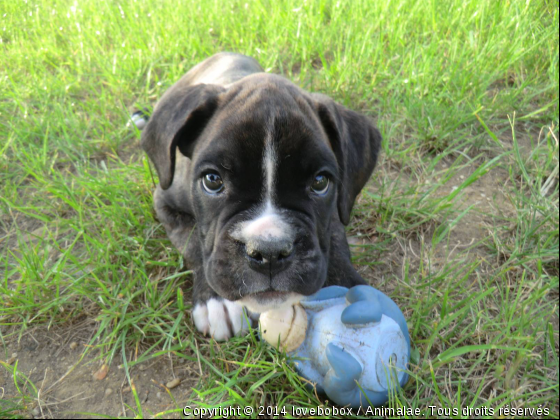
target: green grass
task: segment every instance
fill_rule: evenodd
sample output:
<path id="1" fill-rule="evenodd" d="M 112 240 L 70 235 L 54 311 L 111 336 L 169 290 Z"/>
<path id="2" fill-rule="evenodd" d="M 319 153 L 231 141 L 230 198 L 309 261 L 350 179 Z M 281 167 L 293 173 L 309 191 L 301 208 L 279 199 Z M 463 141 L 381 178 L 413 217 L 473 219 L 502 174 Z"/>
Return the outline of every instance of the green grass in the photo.
<path id="1" fill-rule="evenodd" d="M 558 209 L 559 40 L 558 1 L 433 0 L 243 1 L 222 2 L 170 1 L 0 1 L 0 340 L 12 343 L 32 328 L 66 325 L 84 316 L 96 321 L 89 352 L 107 363 L 129 367 L 170 352 L 200 365 L 203 374 L 188 402 L 181 400 L 161 417 L 188 406 L 275 405 L 315 407 L 320 403 L 285 362 L 285 358 L 249 335 L 219 346 L 195 333 L 189 315 L 191 278 L 178 253 L 172 247 L 152 212 L 152 174 L 138 144 L 139 133 L 126 126 L 131 108 L 153 104 L 188 68 L 217 51 L 230 50 L 255 56 L 268 71 L 284 74 L 306 89 L 321 92 L 376 119 L 385 140 L 379 167 L 355 208 L 349 234 L 364 240 L 354 248 L 355 263 L 364 277 L 395 299 L 406 314 L 416 354 L 409 384 L 391 404 L 418 408 L 430 416 L 429 407 L 548 407 L 552 416 L 558 416 Z M 37 396 L 29 385 L 0 403 L 0 416 L 17 416 Z M 133 413 L 150 417 L 137 397 Z M 129 360 L 130 348 L 138 351 L 137 360 Z"/>

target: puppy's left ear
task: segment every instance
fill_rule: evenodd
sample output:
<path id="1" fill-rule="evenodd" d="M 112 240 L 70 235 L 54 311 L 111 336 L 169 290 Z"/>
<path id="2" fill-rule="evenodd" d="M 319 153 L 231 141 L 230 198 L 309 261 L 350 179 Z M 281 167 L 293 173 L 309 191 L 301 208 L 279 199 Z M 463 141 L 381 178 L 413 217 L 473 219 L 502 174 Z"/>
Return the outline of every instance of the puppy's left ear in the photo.
<path id="1" fill-rule="evenodd" d="M 339 216 L 344 225 L 349 224 L 351 211 L 357 196 L 370 177 L 376 164 L 382 140 L 381 134 L 368 118 L 360 114 L 350 110 L 336 103 L 326 96 L 318 94 L 313 94 L 318 116 L 329 139 L 333 151 L 337 159 L 339 168 L 338 196 L 337 201 Z"/>

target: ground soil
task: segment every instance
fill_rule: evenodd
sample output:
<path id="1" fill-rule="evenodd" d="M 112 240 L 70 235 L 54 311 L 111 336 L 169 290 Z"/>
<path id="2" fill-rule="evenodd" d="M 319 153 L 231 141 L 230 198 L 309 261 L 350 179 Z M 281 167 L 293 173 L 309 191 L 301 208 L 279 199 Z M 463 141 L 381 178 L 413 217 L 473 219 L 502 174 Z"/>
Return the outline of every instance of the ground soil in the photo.
<path id="1" fill-rule="evenodd" d="M 30 418 L 98 418 L 102 416 L 125 416 L 134 417 L 136 413 L 128 408 L 136 405 L 126 377 L 125 371 L 116 359 L 111 364 L 105 378 L 101 380 L 95 378 L 94 374 L 100 370 L 102 362 L 95 357 L 100 353 L 93 348 L 87 349 L 85 344 L 90 341 L 96 327 L 95 323 L 87 319 L 74 325 L 48 329 L 38 328 L 27 330 L 19 342 L 15 340 L 7 344 L 8 360 L 15 354 L 18 371 L 26 376 L 18 376 L 18 386 L 23 387 L 26 377 L 37 387 L 39 399 L 29 403 L 25 412 L 21 414 Z M 172 356 L 162 356 L 131 368 L 130 374 L 136 388 L 146 418 L 164 411 L 182 408 L 181 404 L 189 399 L 200 375 L 198 366 Z M 4 398 L 16 397 L 17 393 L 12 375 L 5 369 L 0 369 L 0 385 L 3 389 Z M 176 378 L 181 379 L 181 384 L 168 392 L 165 385 Z M 164 417 L 180 417 L 180 413 L 172 413 Z M 72 343 L 77 343 L 74 349 Z"/>

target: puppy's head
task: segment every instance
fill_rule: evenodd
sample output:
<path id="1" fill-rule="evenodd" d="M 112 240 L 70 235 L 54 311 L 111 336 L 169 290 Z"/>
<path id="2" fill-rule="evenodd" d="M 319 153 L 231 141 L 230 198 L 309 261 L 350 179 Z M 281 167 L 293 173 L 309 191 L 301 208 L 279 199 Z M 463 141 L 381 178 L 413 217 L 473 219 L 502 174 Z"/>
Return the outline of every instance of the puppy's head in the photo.
<path id="1" fill-rule="evenodd" d="M 332 223 L 348 223 L 354 199 L 369 177 L 375 164 L 381 140 L 379 133 L 365 117 L 339 106 L 326 97 L 307 93 L 281 77 L 265 74 L 257 74 L 245 78 L 226 89 L 213 85 L 197 85 L 169 92 L 163 97 L 142 136 L 142 145 L 157 168 L 162 189 L 166 189 L 176 182 L 187 182 L 198 230 L 205 277 L 211 287 L 224 298 L 241 303 L 258 312 L 293 303 L 303 296 L 315 293 L 325 283 L 327 276 Z M 174 178 L 175 158 L 177 151 L 189 159 L 188 176 L 184 179 Z"/>

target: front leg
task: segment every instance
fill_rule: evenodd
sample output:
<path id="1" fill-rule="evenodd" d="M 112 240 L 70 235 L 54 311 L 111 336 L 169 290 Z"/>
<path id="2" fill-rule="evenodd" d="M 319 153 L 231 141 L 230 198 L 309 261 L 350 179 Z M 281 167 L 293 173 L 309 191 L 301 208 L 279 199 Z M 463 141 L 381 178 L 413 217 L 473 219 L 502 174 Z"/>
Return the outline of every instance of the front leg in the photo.
<path id="1" fill-rule="evenodd" d="M 218 296 L 214 290 L 210 288 L 205 279 L 201 269 L 195 270 L 195 279 L 193 293 L 194 308 L 192 311 L 192 317 L 194 324 L 199 331 L 206 335 L 209 335 L 218 341 L 223 341 L 233 337 L 241 335 L 248 330 L 252 319 L 248 311 L 241 305 Z"/>
<path id="2" fill-rule="evenodd" d="M 204 334 L 209 335 L 219 342 L 241 334 L 248 329 L 247 317 L 243 307 L 234 302 L 222 298 L 209 286 L 205 278 L 202 267 L 202 258 L 197 236 L 195 218 L 184 209 L 188 209 L 188 203 L 179 201 L 182 197 L 184 201 L 184 196 L 157 188 L 154 195 L 155 210 L 159 220 L 163 225 L 170 240 L 183 256 L 188 266 L 194 273 L 193 302 L 192 319 L 197 330 Z"/>
<path id="3" fill-rule="evenodd" d="M 175 191 L 163 190 L 159 185 L 154 192 L 154 208 L 156 212 L 157 218 L 163 225 L 170 240 L 183 256 L 190 269 L 194 269 L 202 264 L 202 260 L 197 239 L 196 220 L 189 210 L 189 205 L 184 196 L 182 196 Z"/>

